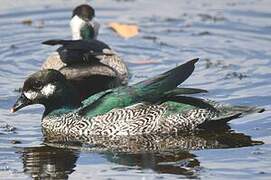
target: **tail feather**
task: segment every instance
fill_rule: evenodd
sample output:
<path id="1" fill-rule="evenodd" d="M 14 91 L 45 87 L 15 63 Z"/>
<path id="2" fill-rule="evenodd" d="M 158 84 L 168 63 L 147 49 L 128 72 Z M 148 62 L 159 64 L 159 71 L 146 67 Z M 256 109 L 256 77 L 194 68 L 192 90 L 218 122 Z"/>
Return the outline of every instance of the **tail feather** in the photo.
<path id="1" fill-rule="evenodd" d="M 240 116 L 242 117 L 249 114 L 257 113 L 261 113 L 265 111 L 265 110 L 266 109 L 257 107 L 243 106 L 226 106 L 222 108 L 219 110 L 226 112 L 238 113 L 242 114 Z"/>
<path id="2" fill-rule="evenodd" d="M 265 111 L 265 109 L 260 107 L 248 106 L 236 106 L 227 104 L 223 104 L 215 101 L 209 100 L 205 100 L 206 102 L 210 104 L 223 114 L 232 113 L 241 113 L 241 116 L 244 116 L 250 114 L 257 113 L 261 113 Z"/>
<path id="3" fill-rule="evenodd" d="M 212 130 L 219 129 L 227 127 L 227 122 L 228 122 L 234 119 L 238 118 L 243 114 L 241 113 L 231 113 L 233 114 L 222 115 L 211 119 L 206 121 L 198 126 L 199 129 Z"/>
<path id="4" fill-rule="evenodd" d="M 194 94 L 203 93 L 207 93 L 208 91 L 206 90 L 194 88 L 176 88 L 174 89 L 164 93 L 164 95 L 169 96 L 181 95 L 188 94 Z"/>
<path id="5" fill-rule="evenodd" d="M 219 111 L 218 116 L 207 121 L 200 125 L 201 128 L 208 129 L 212 129 L 212 128 L 221 126 L 224 124 L 225 124 L 231 120 L 245 116 L 249 114 L 256 113 L 261 113 L 265 111 L 265 109 L 263 108 L 252 107 L 246 106 L 235 106 L 225 105 L 212 101 L 205 100 L 205 102 L 210 104 Z"/>
<path id="6" fill-rule="evenodd" d="M 215 112 L 217 112 L 217 110 L 211 105 L 207 102 L 202 99 L 194 97 L 182 96 L 171 96 L 173 97 L 168 97 L 163 100 L 166 101 L 171 101 L 180 103 L 194 106 L 195 107 L 205 109 L 209 109 Z"/>

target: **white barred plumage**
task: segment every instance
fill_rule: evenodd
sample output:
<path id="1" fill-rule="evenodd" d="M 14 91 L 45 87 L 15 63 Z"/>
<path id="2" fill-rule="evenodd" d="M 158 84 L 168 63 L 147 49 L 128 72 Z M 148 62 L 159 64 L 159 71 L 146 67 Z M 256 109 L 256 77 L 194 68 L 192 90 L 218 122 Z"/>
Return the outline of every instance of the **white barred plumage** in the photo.
<path id="1" fill-rule="evenodd" d="M 101 115 L 91 118 L 82 117 L 76 113 L 70 113 L 57 117 L 45 117 L 42 122 L 43 128 L 62 134 L 73 134 L 77 136 L 89 136 L 93 135 L 104 136 L 138 135 L 147 134 L 168 133 L 166 134 L 175 133 L 182 131 L 193 131 L 201 124 L 208 120 L 218 117 L 218 113 L 208 109 L 197 109 L 197 108 L 174 114 L 167 115 L 166 113 L 168 108 L 166 104 L 154 105 L 150 105 L 142 103 L 138 104 L 121 109 L 114 109 L 103 115 Z"/>

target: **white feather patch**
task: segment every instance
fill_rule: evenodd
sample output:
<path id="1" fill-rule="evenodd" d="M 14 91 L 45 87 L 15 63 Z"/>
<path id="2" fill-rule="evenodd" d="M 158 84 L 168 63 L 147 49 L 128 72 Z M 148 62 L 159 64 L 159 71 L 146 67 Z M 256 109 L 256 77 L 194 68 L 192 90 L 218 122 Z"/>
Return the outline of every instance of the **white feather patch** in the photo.
<path id="1" fill-rule="evenodd" d="M 81 36 L 80 33 L 81 28 L 87 23 L 85 21 L 76 15 L 71 19 L 70 24 L 70 25 L 72 33 L 72 39 L 75 40 L 79 40 L 83 38 Z"/>
<path id="2" fill-rule="evenodd" d="M 56 86 L 52 84 L 49 84 L 45 86 L 41 89 L 41 93 L 47 97 L 51 95 L 55 92 Z"/>
<path id="3" fill-rule="evenodd" d="M 24 92 L 25 97 L 30 100 L 34 100 L 38 95 L 38 93 L 34 91 L 28 90 L 30 91 Z"/>
<path id="4" fill-rule="evenodd" d="M 104 50 L 103 48 L 103 53 L 111 55 L 114 54 L 114 51 L 110 49 L 105 48 Z"/>

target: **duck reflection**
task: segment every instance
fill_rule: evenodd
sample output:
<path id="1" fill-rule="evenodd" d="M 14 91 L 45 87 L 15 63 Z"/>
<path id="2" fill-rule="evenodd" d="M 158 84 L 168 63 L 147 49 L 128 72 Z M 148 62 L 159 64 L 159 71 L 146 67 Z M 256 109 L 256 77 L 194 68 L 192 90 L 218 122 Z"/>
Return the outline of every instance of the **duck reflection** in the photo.
<path id="1" fill-rule="evenodd" d="M 26 148 L 22 151 L 22 158 L 25 172 L 30 175 L 35 179 L 45 178 L 54 179 L 67 179 L 69 174 L 71 174 L 74 170 L 80 151 L 89 151 L 99 153 L 109 161 L 122 165 L 129 167 L 138 167 L 141 169 L 151 169 L 159 173 L 181 174 L 187 177 L 196 177 L 200 164 L 195 155 L 189 152 L 189 150 L 211 149 L 218 148 L 232 148 L 250 146 L 264 143 L 260 141 L 253 141 L 250 136 L 244 134 L 231 131 L 227 129 L 212 131 L 204 131 L 195 133 L 172 135 L 154 135 L 130 137 L 115 137 L 111 138 L 91 137 L 84 137 L 78 138 L 49 134 L 51 133 L 44 132 L 45 138 L 44 142 L 45 146 Z M 112 169 L 117 171 L 119 169 Z"/>
<path id="2" fill-rule="evenodd" d="M 68 175 L 72 173 L 74 170 L 79 153 L 79 151 L 63 149 L 46 146 L 41 146 L 37 147 L 32 147 L 24 148 L 21 153 L 22 153 L 22 158 L 24 171 L 25 173 L 30 175 L 33 179 L 68 179 Z"/>
<path id="3" fill-rule="evenodd" d="M 130 154 L 121 152 L 107 153 L 105 155 L 106 158 L 111 162 L 127 166 L 139 167 L 141 169 L 151 169 L 158 173 L 177 174 L 184 175 L 188 177 L 193 177 L 197 175 L 197 173 L 196 173 L 200 166 L 200 162 L 197 160 L 195 155 L 186 151 L 182 151 L 180 150 L 176 152 L 144 153 L 134 153 Z M 113 169 L 118 171 L 118 168 Z"/>

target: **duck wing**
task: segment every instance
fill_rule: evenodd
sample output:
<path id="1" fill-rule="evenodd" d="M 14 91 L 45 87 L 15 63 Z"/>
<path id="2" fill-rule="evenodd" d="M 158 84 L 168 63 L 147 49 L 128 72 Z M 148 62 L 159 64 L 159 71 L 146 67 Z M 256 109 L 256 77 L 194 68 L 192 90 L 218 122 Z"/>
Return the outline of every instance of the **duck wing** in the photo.
<path id="1" fill-rule="evenodd" d="M 170 70 L 166 72 L 147 80 L 139 82 L 132 87 L 133 91 L 137 92 L 135 95 L 140 99 L 144 100 L 145 101 L 156 102 L 160 100 L 162 98 L 168 93 L 174 91 L 172 90 L 176 90 L 177 86 L 184 82 L 193 72 L 195 67 L 195 63 L 200 59 L 196 58 L 189 61 Z M 186 94 L 188 93 L 189 89 L 187 89 Z M 191 92 L 195 91 L 191 88 Z"/>
<path id="2" fill-rule="evenodd" d="M 121 108 L 129 106 L 138 103 L 143 102 L 154 103 L 152 104 L 158 103 L 171 92 L 173 94 L 177 93 L 172 91 L 175 90 L 176 92 L 176 87 L 188 78 L 192 73 L 194 69 L 194 65 L 199 59 L 194 59 L 173 69 L 155 77 L 138 83 L 132 86 L 128 87 L 120 87 L 113 90 L 113 92 L 101 98 L 98 103 L 95 104 L 95 107 L 91 106 L 85 106 L 85 111 L 84 115 L 90 117 L 106 113 L 112 109 L 117 108 Z M 189 94 L 196 93 L 201 92 L 204 90 L 194 89 L 186 89 L 186 91 L 183 88 L 182 92 L 189 95 L 188 91 L 192 92 Z"/>
<path id="3" fill-rule="evenodd" d="M 81 50 L 97 52 L 103 52 L 104 49 L 110 49 L 110 47 L 108 45 L 101 41 L 97 40 L 67 40 L 55 39 L 51 39 L 53 40 L 49 40 L 42 42 L 42 44 L 54 46 L 55 45 L 61 45 L 67 49 L 70 50 Z"/>
<path id="4" fill-rule="evenodd" d="M 114 54 L 108 45 L 102 42 L 103 41 L 93 40 L 64 40 L 52 39 L 54 40 L 50 40 L 42 42 L 42 44 L 55 46 L 53 45 L 62 45 L 61 47 L 57 49 L 57 51 L 59 53 L 61 61 L 68 65 L 75 64 L 90 63 L 94 61 L 98 61 L 104 56 L 111 56 Z"/>
<path id="5" fill-rule="evenodd" d="M 107 92 L 101 93 L 84 101 L 84 107 L 81 109 L 79 114 L 85 117 L 92 117 L 91 121 L 103 122 L 109 128 L 103 128 L 114 134 L 123 135 L 135 135 L 153 133 L 169 133 L 183 131 L 191 131 L 202 128 L 219 127 L 231 120 L 252 112 L 261 112 L 262 110 L 258 110 L 254 108 L 235 106 L 226 106 L 199 98 L 183 96 L 181 94 L 189 94 L 205 92 L 205 90 L 190 88 L 184 88 L 176 89 L 177 86 L 188 78 L 192 73 L 194 69 L 194 65 L 197 61 L 197 59 L 190 61 L 151 79 L 141 82 L 129 87 L 120 87 Z"/>

